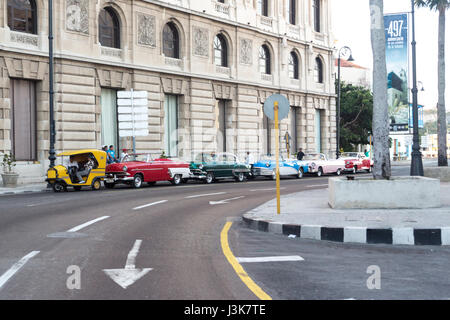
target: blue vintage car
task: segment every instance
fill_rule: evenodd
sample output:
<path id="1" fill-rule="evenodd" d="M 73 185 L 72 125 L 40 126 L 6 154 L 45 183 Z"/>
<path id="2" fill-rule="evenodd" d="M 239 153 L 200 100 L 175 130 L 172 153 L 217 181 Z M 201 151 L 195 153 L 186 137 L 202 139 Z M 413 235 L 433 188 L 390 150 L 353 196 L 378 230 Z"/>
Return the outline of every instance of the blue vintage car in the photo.
<path id="1" fill-rule="evenodd" d="M 279 160 L 280 172 L 280 176 L 295 176 L 300 179 L 303 178 L 304 173 L 308 173 L 308 163 L 305 161 L 300 161 L 296 159 L 285 159 L 281 156 Z M 275 156 L 268 155 L 263 155 L 252 167 L 252 177 L 264 176 L 274 180 L 276 176 L 275 168 L 276 170 L 276 160 Z"/>

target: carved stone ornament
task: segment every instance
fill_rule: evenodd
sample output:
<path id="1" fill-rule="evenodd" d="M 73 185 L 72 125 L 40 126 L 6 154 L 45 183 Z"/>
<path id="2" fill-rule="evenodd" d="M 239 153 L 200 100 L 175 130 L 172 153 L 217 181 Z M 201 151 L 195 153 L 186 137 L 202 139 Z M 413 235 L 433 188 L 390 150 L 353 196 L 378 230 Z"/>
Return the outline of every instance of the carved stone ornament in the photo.
<path id="1" fill-rule="evenodd" d="M 252 63 L 252 40 L 248 39 L 240 39 L 240 63 L 245 64 L 251 65 Z"/>
<path id="2" fill-rule="evenodd" d="M 156 26 L 155 20 L 156 22 L 155 16 L 145 15 L 147 14 L 138 13 L 138 44 L 143 45 L 155 47 L 156 45 L 156 29 L 155 24 Z"/>
<path id="3" fill-rule="evenodd" d="M 89 0 L 66 0 L 66 29 L 70 31 L 81 32 L 79 33 L 89 34 Z"/>
<path id="4" fill-rule="evenodd" d="M 209 55 L 209 46 L 210 48 L 209 39 L 209 33 L 208 29 L 201 28 L 197 27 L 193 27 L 193 52 L 195 55 L 208 57 Z"/>

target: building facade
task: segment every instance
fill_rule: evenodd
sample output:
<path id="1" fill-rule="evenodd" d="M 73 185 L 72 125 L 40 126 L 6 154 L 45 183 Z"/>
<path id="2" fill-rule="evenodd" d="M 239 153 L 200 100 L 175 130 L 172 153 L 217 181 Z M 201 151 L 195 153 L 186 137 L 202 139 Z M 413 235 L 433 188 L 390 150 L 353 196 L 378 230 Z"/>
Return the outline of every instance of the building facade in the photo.
<path id="1" fill-rule="evenodd" d="M 336 122 L 333 45 L 329 0 L 165 0 L 117 1 L 61 0 L 54 2 L 54 31 L 56 148 L 57 152 L 85 148 L 99 148 L 103 145 L 114 145 L 116 149 L 131 148 L 131 138 L 119 137 L 117 91 L 134 89 L 148 92 L 148 136 L 135 138 L 137 152 L 160 153 L 189 160 L 199 151 L 229 151 L 241 156 L 248 150 L 255 155 L 275 152 L 273 125 L 263 114 L 263 103 L 270 94 L 280 93 L 288 97 L 292 108 L 289 117 L 280 123 L 280 137 L 288 132 L 292 138 L 291 150 L 319 151 L 331 155 L 335 154 L 336 136 Z M 21 173 L 21 182 L 40 181 L 48 166 L 49 139 L 48 2 L 41 0 L 0 0 L 0 153 L 13 153 L 18 161 L 17 169 Z"/>

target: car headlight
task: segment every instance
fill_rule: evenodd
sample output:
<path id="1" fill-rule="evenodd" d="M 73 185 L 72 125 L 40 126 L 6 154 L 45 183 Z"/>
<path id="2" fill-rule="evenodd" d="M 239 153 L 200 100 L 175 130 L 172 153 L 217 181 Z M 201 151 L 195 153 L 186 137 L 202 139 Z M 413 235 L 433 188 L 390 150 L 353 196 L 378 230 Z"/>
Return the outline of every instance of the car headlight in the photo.
<path id="1" fill-rule="evenodd" d="M 121 169 L 125 172 L 126 172 L 128 168 L 126 167 L 128 166 L 125 166 Z"/>

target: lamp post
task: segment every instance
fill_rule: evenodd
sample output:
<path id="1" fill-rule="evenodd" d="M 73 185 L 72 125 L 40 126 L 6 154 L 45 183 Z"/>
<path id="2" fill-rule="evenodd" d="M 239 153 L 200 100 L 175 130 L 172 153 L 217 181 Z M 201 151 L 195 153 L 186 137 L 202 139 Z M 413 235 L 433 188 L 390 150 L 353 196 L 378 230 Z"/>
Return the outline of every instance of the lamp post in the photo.
<path id="1" fill-rule="evenodd" d="M 53 52 L 53 0 L 48 1 L 49 8 L 48 12 L 49 16 L 49 33 L 48 37 L 49 41 L 49 110 L 50 132 L 49 158 L 50 162 L 50 168 L 54 167 L 56 158 L 55 145 L 55 138 L 56 134 L 55 130 L 54 109 L 54 74 L 53 67 L 54 63 Z"/>
<path id="2" fill-rule="evenodd" d="M 413 142 L 411 158 L 410 176 L 424 176 L 424 173 L 422 159 L 422 154 L 420 151 L 419 133 L 418 122 L 418 90 L 417 85 L 416 62 L 416 52 L 415 29 L 415 9 L 414 0 L 411 0 L 412 12 L 412 58 L 413 80 L 413 86 L 412 91 L 413 101 L 412 105 L 413 113 Z"/>
<path id="3" fill-rule="evenodd" d="M 340 106 L 341 86 L 340 74 L 341 62 L 341 57 L 348 57 L 346 61 L 354 61 L 351 50 L 348 46 L 344 46 L 339 50 L 338 55 L 338 79 L 337 106 L 336 127 L 336 159 L 338 159 L 340 155 Z"/>

